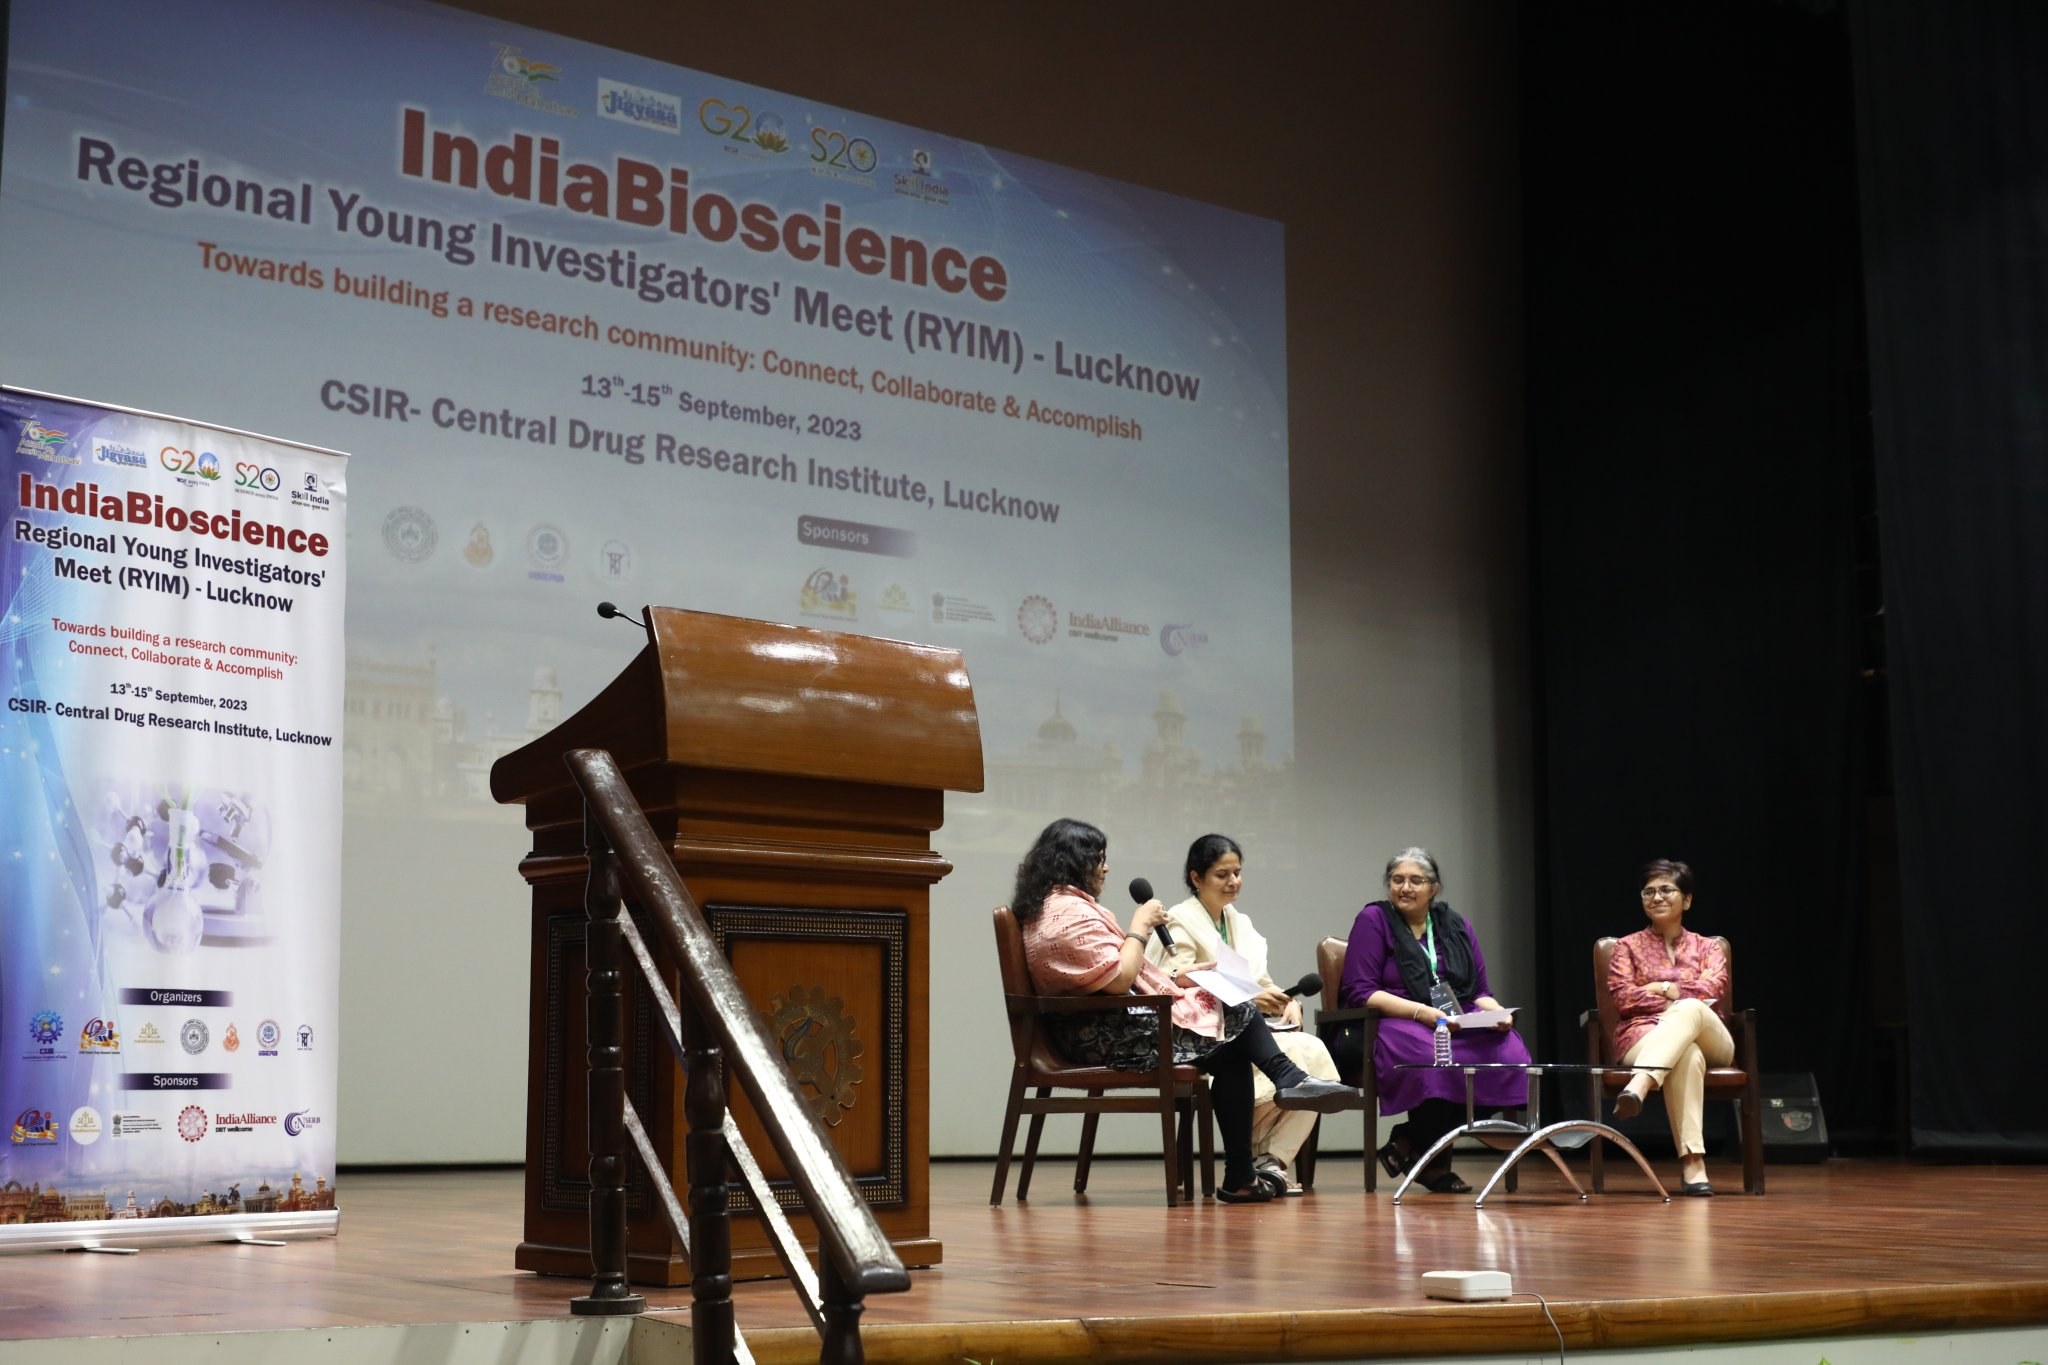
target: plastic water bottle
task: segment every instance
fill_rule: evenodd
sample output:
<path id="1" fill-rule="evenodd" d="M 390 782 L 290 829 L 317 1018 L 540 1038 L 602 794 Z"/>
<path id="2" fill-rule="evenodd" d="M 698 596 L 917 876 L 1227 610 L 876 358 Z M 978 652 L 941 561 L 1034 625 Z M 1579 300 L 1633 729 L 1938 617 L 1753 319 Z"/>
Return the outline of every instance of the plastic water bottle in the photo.
<path id="1" fill-rule="evenodd" d="M 1439 1067 L 1448 1067 L 1454 1065 L 1450 1031 L 1447 1018 L 1441 1016 L 1435 1025 L 1433 1065 Z"/>

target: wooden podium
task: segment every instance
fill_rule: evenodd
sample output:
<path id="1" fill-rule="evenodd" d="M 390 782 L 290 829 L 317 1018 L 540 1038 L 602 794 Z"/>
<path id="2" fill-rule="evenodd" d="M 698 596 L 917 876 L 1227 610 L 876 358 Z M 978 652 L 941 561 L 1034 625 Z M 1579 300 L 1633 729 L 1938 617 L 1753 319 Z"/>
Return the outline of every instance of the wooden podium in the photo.
<path id="1" fill-rule="evenodd" d="M 695 612 L 648 608 L 650 643 L 588 706 L 493 766 L 490 785 L 497 801 L 525 805 L 533 848 L 519 868 L 533 889 L 524 1237 L 514 1259 L 520 1269 L 582 1277 L 590 1273 L 586 1115 L 583 809 L 561 756 L 575 747 L 610 750 L 768 1028 L 905 1265 L 930 1266 L 943 1258 L 929 1226 L 929 888 L 952 869 L 930 846 L 947 790 L 980 791 L 984 776 L 975 698 L 957 650 Z M 627 1092 L 680 1187 L 684 1168 L 682 1077 L 645 989 L 637 988 L 627 1007 Z M 629 1274 L 635 1282 L 677 1286 L 691 1273 L 636 1162 L 629 1183 Z M 733 1188 L 733 1274 L 746 1279 L 781 1275 L 748 1196 Z M 731 1111 L 807 1245 L 816 1241 L 749 1102 L 734 1088 Z M 643 922 L 642 930 L 673 990 L 675 969 Z"/>

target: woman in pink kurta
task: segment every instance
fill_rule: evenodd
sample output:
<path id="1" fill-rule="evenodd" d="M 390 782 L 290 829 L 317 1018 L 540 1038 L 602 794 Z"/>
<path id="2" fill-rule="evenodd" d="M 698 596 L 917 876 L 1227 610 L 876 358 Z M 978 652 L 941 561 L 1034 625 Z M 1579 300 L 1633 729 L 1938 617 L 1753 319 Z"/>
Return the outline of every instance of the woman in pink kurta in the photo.
<path id="1" fill-rule="evenodd" d="M 1223 1202 L 1264 1202 L 1275 1192 L 1254 1173 L 1251 1146 L 1253 1091 L 1250 1068 L 1257 1065 L 1276 1085 L 1276 1104 L 1333 1113 L 1356 1099 L 1357 1090 L 1308 1076 L 1279 1050 L 1252 1002 L 1226 1007 L 1201 988 L 1178 986 L 1165 972 L 1145 961 L 1145 937 L 1166 919 L 1165 907 L 1155 898 L 1136 908 L 1127 930 L 1097 901 L 1107 875 L 1107 840 L 1100 830 L 1081 821 L 1059 820 L 1048 826 L 1019 866 L 1011 907 L 1020 923 L 1033 984 L 1046 995 L 1141 994 L 1171 997 L 1174 1062 L 1191 1063 L 1209 1075 L 1212 1107 L 1225 1148 L 1225 1175 L 1216 1197 Z M 1063 1054 L 1075 1061 L 1122 1070 L 1150 1070 L 1156 1065 L 1157 1023 L 1151 1007 L 1133 1006 L 1125 1009 L 1047 1016 L 1047 1027 Z"/>
<path id="2" fill-rule="evenodd" d="M 1606 985 L 1621 1017 L 1614 1046 L 1622 1063 L 1665 1069 L 1637 1071 L 1616 1101 L 1616 1115 L 1625 1118 L 1637 1114 L 1650 1090 L 1662 1087 L 1667 1115 L 1681 1163 L 1681 1192 L 1699 1197 L 1713 1194 L 1705 1168 L 1701 1118 L 1705 1070 L 1732 1061 L 1735 1043 L 1720 1015 L 1728 996 L 1729 972 L 1726 952 L 1717 941 L 1683 929 L 1682 918 L 1692 902 L 1692 873 L 1685 862 L 1657 859 L 1642 869 L 1639 892 L 1649 927 L 1620 939 L 1609 963 Z"/>

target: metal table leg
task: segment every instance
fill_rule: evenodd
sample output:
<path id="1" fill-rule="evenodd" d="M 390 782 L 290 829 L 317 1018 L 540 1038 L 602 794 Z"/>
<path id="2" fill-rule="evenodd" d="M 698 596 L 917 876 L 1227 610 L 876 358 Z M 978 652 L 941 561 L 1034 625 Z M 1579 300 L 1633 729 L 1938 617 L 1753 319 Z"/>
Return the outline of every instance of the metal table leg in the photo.
<path id="1" fill-rule="evenodd" d="M 1587 1197 L 1550 1143 L 1555 1135 L 1567 1132 L 1583 1132 L 1612 1141 L 1633 1159 L 1653 1185 L 1663 1202 L 1670 1203 L 1670 1197 L 1646 1160 L 1628 1138 L 1608 1125 L 1592 1120 L 1568 1120 L 1540 1128 L 1532 1132 L 1504 1159 L 1475 1200 L 1475 1207 L 1480 1207 L 1507 1172 L 1531 1149 L 1540 1149 L 1553 1160 L 1583 1201 Z"/>

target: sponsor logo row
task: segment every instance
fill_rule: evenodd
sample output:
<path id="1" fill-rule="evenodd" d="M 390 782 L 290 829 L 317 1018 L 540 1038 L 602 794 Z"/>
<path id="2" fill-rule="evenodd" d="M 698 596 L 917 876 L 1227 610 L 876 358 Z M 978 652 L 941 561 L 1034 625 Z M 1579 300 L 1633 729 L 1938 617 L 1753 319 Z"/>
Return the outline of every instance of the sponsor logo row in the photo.
<path id="1" fill-rule="evenodd" d="M 139 1113 L 114 1112 L 103 1117 L 95 1107 L 79 1106 L 65 1123 L 51 1110 L 31 1106 L 16 1114 L 9 1141 L 20 1146 L 55 1145 L 68 1133 L 72 1142 L 87 1147 L 107 1136 L 115 1140 L 161 1137 L 165 1130 L 158 1117 Z M 292 1138 L 302 1137 L 321 1125 L 322 1117 L 308 1108 L 279 1114 L 248 1110 L 211 1112 L 200 1104 L 188 1104 L 180 1110 L 173 1126 L 180 1139 L 193 1144 L 212 1136 L 280 1130 Z"/>
<path id="2" fill-rule="evenodd" d="M 1045 594 L 1028 594 L 1011 606 L 970 595 L 939 590 L 915 600 L 900 582 L 891 581 L 874 597 L 871 620 L 880 625 L 909 624 L 916 618 L 932 627 L 987 631 L 1006 630 L 1013 621 L 1016 632 L 1033 646 L 1048 646 L 1061 636 L 1093 642 L 1153 641 L 1171 658 L 1198 652 L 1210 645 L 1210 633 L 1196 622 L 1185 621 L 1154 624 L 1112 612 L 1062 607 Z M 798 609 L 804 616 L 850 624 L 862 620 L 862 596 L 856 580 L 848 573 L 820 567 L 808 575 L 797 598 Z"/>

